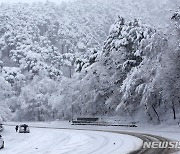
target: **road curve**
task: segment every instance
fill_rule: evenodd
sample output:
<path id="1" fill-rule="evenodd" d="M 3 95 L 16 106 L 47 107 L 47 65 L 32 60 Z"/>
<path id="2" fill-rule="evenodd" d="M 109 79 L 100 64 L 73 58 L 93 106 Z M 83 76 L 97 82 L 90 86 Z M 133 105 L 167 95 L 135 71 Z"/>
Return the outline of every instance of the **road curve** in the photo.
<path id="1" fill-rule="evenodd" d="M 152 141 L 161 142 L 167 142 L 171 141 L 170 139 L 163 137 L 155 135 L 140 133 L 132 132 L 118 131 L 114 131 L 98 130 L 91 130 L 94 131 L 100 131 L 113 133 L 122 134 L 128 135 L 136 137 L 140 139 L 144 142 L 154 142 Z M 130 152 L 129 154 L 171 154 L 176 152 L 180 150 L 178 149 L 162 148 L 143 148 L 143 144 L 138 150 Z"/>
<path id="2" fill-rule="evenodd" d="M 92 131 L 101 132 L 105 132 L 121 134 L 128 135 L 136 137 L 140 139 L 144 142 L 151 142 L 155 141 L 162 142 L 167 142 L 171 141 L 170 139 L 163 137 L 155 135 L 140 133 L 133 132 L 117 131 L 103 130 L 95 129 L 91 129 L 75 128 L 60 128 L 56 127 L 58 128 L 52 127 L 41 127 L 31 126 L 29 127 L 40 128 L 56 129 L 67 130 L 65 129 L 71 130 Z M 161 148 L 151 149 L 153 148 L 143 148 L 143 146 L 141 146 L 138 150 L 130 152 L 129 154 L 171 154 L 178 151 L 178 149 Z M 3 125 L 7 125 L 9 124 L 5 124 Z M 14 125 L 9 125 L 12 126 Z"/>
<path id="3" fill-rule="evenodd" d="M 142 140 L 144 141 L 142 142 L 154 142 L 152 141 L 161 142 L 168 142 L 172 140 L 163 137 L 154 135 L 146 134 L 137 133 L 131 132 L 125 132 L 115 131 L 117 132 L 112 132 L 115 133 L 125 134 L 129 135 L 134 136 L 141 139 Z M 141 148 L 135 151 L 128 153 L 131 154 L 171 154 L 178 151 L 177 149 L 161 148 L 151 149 L 153 148 L 143 148 L 143 146 L 141 146 Z"/>
<path id="4" fill-rule="evenodd" d="M 73 128 L 51 128 L 54 129 L 65 129 L 76 130 L 93 131 L 107 132 L 112 133 L 123 134 L 132 136 L 136 137 L 140 139 L 144 142 L 151 142 L 155 141 L 162 142 L 167 142 L 171 141 L 170 139 L 163 137 L 155 135 L 140 133 L 133 132 L 117 131 L 102 130 L 92 129 Z M 140 146 L 142 147 L 138 149 L 138 150 L 130 152 L 129 154 L 171 154 L 178 151 L 178 149 L 161 148 L 151 149 L 153 148 L 143 148 L 143 146 Z"/>

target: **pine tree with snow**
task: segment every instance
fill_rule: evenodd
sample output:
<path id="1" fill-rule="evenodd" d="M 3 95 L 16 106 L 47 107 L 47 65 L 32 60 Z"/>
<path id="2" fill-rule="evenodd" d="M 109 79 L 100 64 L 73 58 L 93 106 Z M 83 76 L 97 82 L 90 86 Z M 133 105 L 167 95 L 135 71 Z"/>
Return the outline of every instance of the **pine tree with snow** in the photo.
<path id="1" fill-rule="evenodd" d="M 108 39 L 106 41 L 103 49 L 105 65 L 111 65 L 111 69 L 116 69 L 126 76 L 126 75 L 131 69 L 132 68 L 138 66 L 142 61 L 145 54 L 144 52 L 145 44 L 146 40 L 150 39 L 154 32 L 153 29 L 150 28 L 146 26 L 140 24 L 140 23 L 136 18 L 134 21 L 130 22 L 126 22 L 124 18 L 120 17 L 119 18 L 112 26 L 111 26 Z"/>

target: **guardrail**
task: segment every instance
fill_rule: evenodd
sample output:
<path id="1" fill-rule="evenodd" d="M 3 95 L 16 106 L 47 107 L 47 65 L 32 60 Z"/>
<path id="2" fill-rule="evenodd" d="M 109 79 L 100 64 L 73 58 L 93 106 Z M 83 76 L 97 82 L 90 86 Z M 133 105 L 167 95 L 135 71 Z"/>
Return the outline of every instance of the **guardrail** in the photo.
<path id="1" fill-rule="evenodd" d="M 86 122 L 77 121 L 73 121 L 72 120 L 71 125 L 86 125 L 101 126 L 114 126 L 129 127 L 137 127 L 137 125 L 133 124 L 116 124 L 108 123 L 104 122 L 104 123 L 97 122 L 93 122 L 93 123 L 88 121 Z"/>

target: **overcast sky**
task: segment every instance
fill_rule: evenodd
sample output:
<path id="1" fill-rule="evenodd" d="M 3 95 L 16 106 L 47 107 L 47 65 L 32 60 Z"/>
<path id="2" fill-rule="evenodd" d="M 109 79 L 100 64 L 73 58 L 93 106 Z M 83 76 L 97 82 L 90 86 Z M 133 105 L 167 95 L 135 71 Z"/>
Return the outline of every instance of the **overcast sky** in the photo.
<path id="1" fill-rule="evenodd" d="M 45 2 L 47 0 L 0 0 L 0 3 L 8 2 L 11 3 L 22 2 L 31 3 L 41 1 L 41 2 Z M 62 1 L 66 2 L 69 1 L 73 1 L 71 0 L 48 0 L 50 1 L 58 3 L 61 3 Z"/>

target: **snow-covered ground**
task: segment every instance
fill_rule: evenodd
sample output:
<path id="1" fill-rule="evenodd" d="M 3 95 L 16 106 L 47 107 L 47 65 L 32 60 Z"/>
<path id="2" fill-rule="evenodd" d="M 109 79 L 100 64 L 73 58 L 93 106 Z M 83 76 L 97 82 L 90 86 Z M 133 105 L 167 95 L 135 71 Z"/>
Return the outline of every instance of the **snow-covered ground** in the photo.
<path id="1" fill-rule="evenodd" d="M 43 128 L 37 128 L 31 127 L 30 130 L 31 131 L 29 134 L 25 134 L 15 133 L 15 126 L 7 126 L 5 125 L 2 133 L 5 143 L 5 148 L 0 151 L 1 154 L 91 154 L 89 153 L 98 154 L 125 154 L 131 151 L 138 149 L 142 144 L 142 140 L 139 139 L 132 136 L 103 132 L 84 130 L 59 129 Z M 52 127 L 63 126 L 67 128 L 68 125 L 71 126 L 67 123 L 61 123 L 61 125 L 55 123 L 49 124 L 51 123 L 29 123 L 30 126 L 50 126 Z M 13 123 L 16 124 L 18 123 Z"/>
<path id="2" fill-rule="evenodd" d="M 180 141 L 180 128 L 178 125 L 176 126 L 158 125 L 160 126 L 146 125 L 139 125 L 135 128 L 123 127 L 117 127 L 95 126 L 76 126 L 72 125 L 68 122 L 55 121 L 55 122 L 41 122 L 28 123 L 31 127 L 31 134 L 20 134 L 15 132 L 15 127 L 4 125 L 5 128 L 2 134 L 5 141 L 5 148 L 0 151 L 3 154 L 56 154 L 90 154 L 90 153 L 95 154 L 125 154 L 129 152 L 139 148 L 142 144 L 142 140 L 132 136 L 105 132 L 99 131 L 89 131 L 92 130 L 115 131 L 134 132 L 148 134 L 156 135 L 168 138 L 174 141 Z M 10 122 L 5 124 L 12 125 L 23 124 L 19 123 Z M 37 128 L 39 127 L 49 127 L 47 128 Z M 61 129 L 55 129 L 59 127 Z M 73 130 L 78 129 L 80 130 Z"/>
<path id="3" fill-rule="evenodd" d="M 71 125 L 69 122 L 65 121 L 55 121 L 53 122 L 44 122 L 40 123 L 40 122 L 29 123 L 30 125 L 35 126 L 43 127 L 43 126 L 59 128 L 68 128 L 79 129 L 102 130 L 121 131 L 125 131 L 134 132 L 151 134 L 160 136 L 170 138 L 168 139 L 180 141 L 180 127 L 179 125 L 165 124 L 159 125 L 141 124 L 137 124 L 138 127 L 123 127 L 99 126 L 91 126 L 87 125 L 83 126 Z M 9 124 L 18 124 L 12 122 Z"/>

